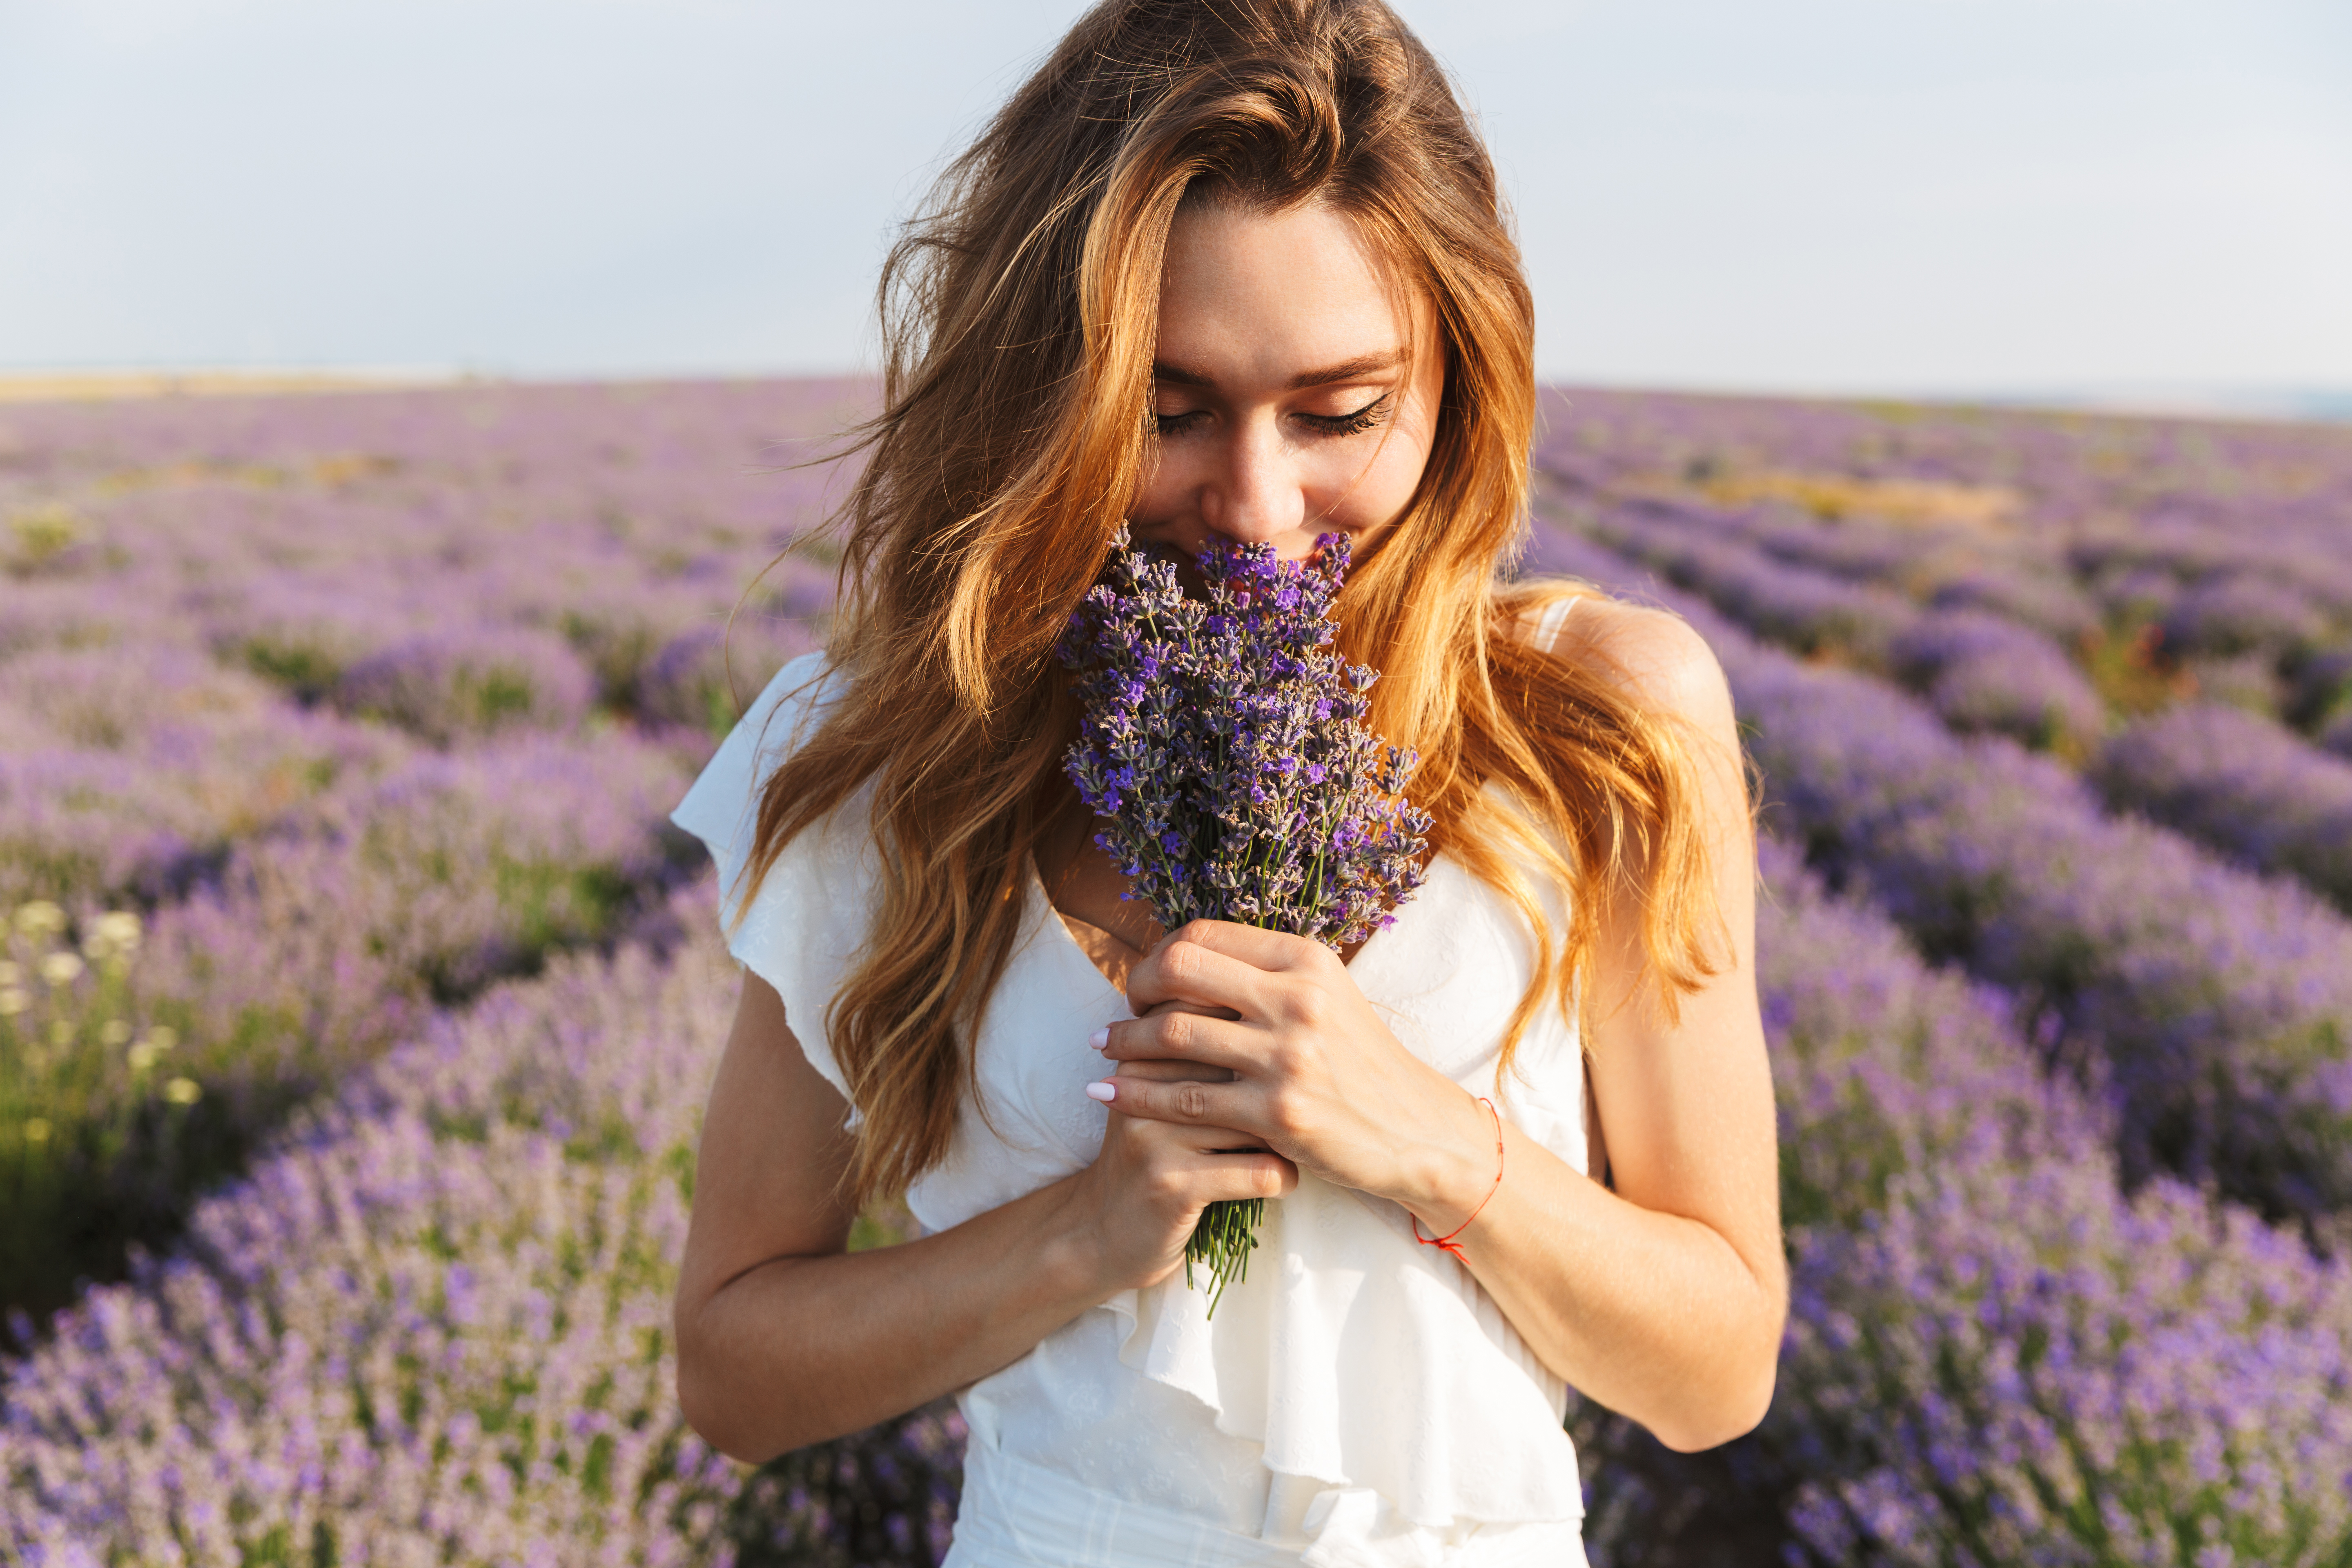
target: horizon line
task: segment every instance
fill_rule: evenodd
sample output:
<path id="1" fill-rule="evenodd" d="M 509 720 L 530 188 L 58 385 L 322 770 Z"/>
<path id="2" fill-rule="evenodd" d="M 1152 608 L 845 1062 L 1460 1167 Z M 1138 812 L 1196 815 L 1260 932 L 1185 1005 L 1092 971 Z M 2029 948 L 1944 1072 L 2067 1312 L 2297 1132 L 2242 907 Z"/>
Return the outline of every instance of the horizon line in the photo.
<path id="1" fill-rule="evenodd" d="M 430 363 L 265 363 L 0 366 L 0 403 L 101 401 L 157 396 L 291 395 L 341 392 L 415 390 L 463 386 L 656 384 L 677 382 L 827 382 L 876 380 L 871 369 L 661 368 L 535 370 Z M 2126 416 L 2328 424 L 2352 422 L 2352 379 L 2339 385 L 2172 380 L 1880 385 L 1681 382 L 1586 374 L 1542 377 L 1541 389 L 1845 403 L 1885 402 Z"/>

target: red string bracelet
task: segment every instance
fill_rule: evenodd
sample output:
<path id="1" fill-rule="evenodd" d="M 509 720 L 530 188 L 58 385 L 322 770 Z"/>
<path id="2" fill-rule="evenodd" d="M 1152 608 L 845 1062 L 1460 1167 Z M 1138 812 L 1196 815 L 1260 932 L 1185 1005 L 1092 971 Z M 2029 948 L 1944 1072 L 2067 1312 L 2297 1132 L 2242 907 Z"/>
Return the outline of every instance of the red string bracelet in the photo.
<path id="1" fill-rule="evenodd" d="M 1444 1237 L 1427 1237 L 1421 1235 L 1417 1215 L 1410 1215 L 1414 1239 L 1422 1244 L 1433 1246 L 1466 1262 L 1463 1250 L 1454 1241 L 1476 1218 L 1499 1186 L 1504 1175 L 1504 1140 L 1498 1114 L 1490 1101 L 1484 1097 L 1477 1097 L 1479 1104 L 1486 1107 L 1495 1120 L 1496 1136 L 1497 1169 L 1493 1184 L 1479 1204 L 1455 1230 Z"/>

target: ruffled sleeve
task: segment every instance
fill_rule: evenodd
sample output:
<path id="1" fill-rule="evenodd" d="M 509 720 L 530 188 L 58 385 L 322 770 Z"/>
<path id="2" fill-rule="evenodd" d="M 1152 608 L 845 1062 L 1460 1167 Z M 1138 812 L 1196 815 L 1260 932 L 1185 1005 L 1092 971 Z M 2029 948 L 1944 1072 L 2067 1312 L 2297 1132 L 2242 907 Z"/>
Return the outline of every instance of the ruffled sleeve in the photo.
<path id="1" fill-rule="evenodd" d="M 777 991 L 792 1029 L 812 1065 L 847 1101 L 852 1098 L 826 1034 L 826 1009 L 866 940 L 866 917 L 875 870 L 864 789 L 785 847 L 743 910 L 743 872 L 751 856 L 760 793 L 776 767 L 813 733 L 839 691 L 840 680 L 819 652 L 787 662 L 747 711 L 671 815 L 671 820 L 706 844 L 718 868 L 720 917 L 732 955 Z M 848 1125 L 854 1129 L 863 1118 L 852 1101 Z"/>

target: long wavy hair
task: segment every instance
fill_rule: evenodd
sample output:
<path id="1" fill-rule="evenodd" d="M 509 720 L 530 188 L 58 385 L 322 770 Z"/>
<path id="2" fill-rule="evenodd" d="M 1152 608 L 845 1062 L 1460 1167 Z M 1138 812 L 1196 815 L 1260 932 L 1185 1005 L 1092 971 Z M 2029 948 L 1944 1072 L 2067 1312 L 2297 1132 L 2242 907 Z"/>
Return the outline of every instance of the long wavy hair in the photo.
<path id="1" fill-rule="evenodd" d="M 1500 582 L 1525 533 L 1535 401 L 1532 307 L 1489 157 L 1429 53 L 1381 0 L 1101 0 L 947 171 L 888 256 L 879 290 L 886 361 L 882 410 L 854 436 L 867 460 L 841 512 L 840 598 L 828 650 L 840 700 L 765 785 L 742 903 L 787 844 L 866 790 L 881 879 L 863 955 L 830 1005 L 825 1032 L 863 1120 L 849 1183 L 854 1202 L 898 1192 L 944 1156 L 967 1092 L 977 1022 L 1022 931 L 1033 850 L 1056 811 L 1075 808 L 1058 770 L 1076 714 L 1053 648 L 1154 458 L 1150 405 L 1162 253 L 1181 205 L 1205 193 L 1265 213 L 1318 200 L 1350 216 L 1398 282 L 1433 301 L 1446 374 L 1433 449 L 1414 499 L 1351 573 L 1338 606 L 1345 652 L 1382 670 L 1372 718 L 1381 733 L 1422 753 L 1414 796 L 1436 818 L 1433 844 L 1518 906 L 1535 935 L 1534 978 L 1513 1017 L 1502 1064 L 1540 1006 L 1576 1007 L 1606 910 L 1636 912 L 1656 998 L 1668 1013 L 1717 963 L 1712 899 L 1687 739 L 1628 700 L 1617 673 L 1551 657 L 1526 638 L 1529 615 L 1580 584 Z M 1564 901 L 1565 930 L 1546 918 L 1546 882 Z"/>

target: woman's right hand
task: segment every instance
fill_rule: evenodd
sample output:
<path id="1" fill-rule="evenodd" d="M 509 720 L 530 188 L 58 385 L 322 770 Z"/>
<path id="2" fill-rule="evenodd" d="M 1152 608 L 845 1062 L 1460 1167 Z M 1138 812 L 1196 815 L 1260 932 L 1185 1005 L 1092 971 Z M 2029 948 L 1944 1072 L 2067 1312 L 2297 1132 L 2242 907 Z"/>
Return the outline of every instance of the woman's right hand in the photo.
<path id="1" fill-rule="evenodd" d="M 1251 1135 L 1216 1127 L 1154 1121 L 1123 1115 L 1112 1105 L 1100 1153 L 1079 1176 L 1076 1188 L 1108 1291 L 1149 1286 L 1168 1278 L 1182 1264 L 1186 1244 L 1202 1210 L 1213 1201 L 1282 1197 L 1297 1184 L 1297 1168 Z M 1116 1076 L 1165 1081 L 1225 1082 L 1233 1075 L 1223 1068 L 1177 1059 L 1122 1061 Z"/>
<path id="2" fill-rule="evenodd" d="M 854 1214 L 845 1197 L 856 1152 L 845 1100 L 819 1073 L 790 1028 L 781 999 L 751 972 L 706 1111 L 676 1314 L 679 1396 L 688 1418 L 708 1443 L 753 1466 L 789 1449 L 859 1430 L 994 1373 L 1118 1290 L 1164 1279 L 1177 1265 L 1200 1209 L 1218 1198 L 1276 1195 L 1292 1190 L 1296 1171 L 1272 1153 L 1213 1154 L 1208 1151 L 1257 1141 L 1209 1127 L 1179 1128 L 1111 1114 L 1101 1152 L 1092 1163 L 962 1222 L 896 1246 L 846 1252 Z M 1223 1069 L 1157 1059 L 1121 1066 L 1128 1076 L 1202 1080 Z"/>

